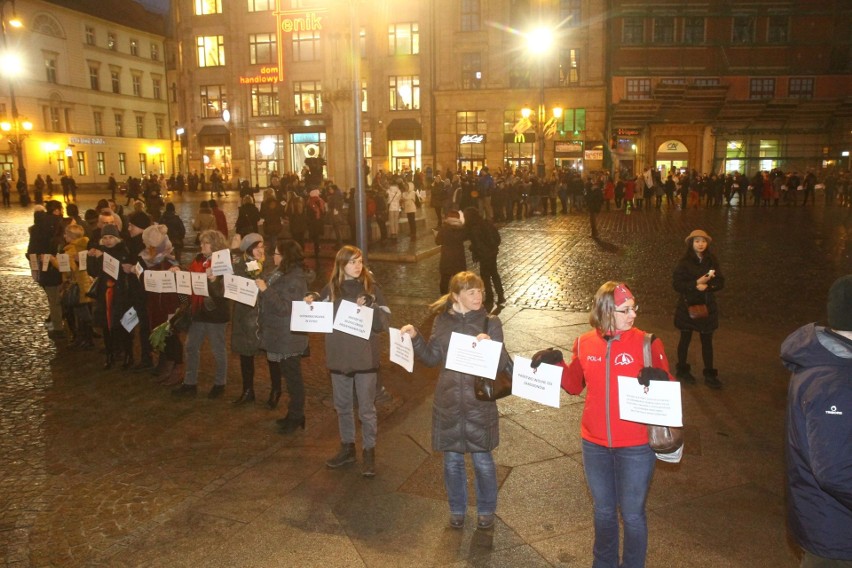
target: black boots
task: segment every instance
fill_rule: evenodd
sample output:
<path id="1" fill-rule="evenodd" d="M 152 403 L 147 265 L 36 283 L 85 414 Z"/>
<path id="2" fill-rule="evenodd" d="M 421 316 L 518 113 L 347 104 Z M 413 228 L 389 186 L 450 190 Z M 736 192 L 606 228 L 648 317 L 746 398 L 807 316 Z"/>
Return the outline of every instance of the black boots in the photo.
<path id="1" fill-rule="evenodd" d="M 375 448 L 364 448 L 362 454 L 363 461 L 362 468 L 362 476 L 364 477 L 371 478 L 375 476 Z"/>
<path id="2" fill-rule="evenodd" d="M 356 452 L 354 443 L 342 443 L 340 449 L 337 454 L 328 460 L 326 462 L 327 468 L 336 469 L 350 463 L 354 463 L 356 460 Z"/>
<path id="3" fill-rule="evenodd" d="M 691 368 L 689 364 L 682 364 L 678 363 L 676 366 L 676 373 L 675 375 L 679 382 L 686 384 L 694 384 L 696 381 L 695 377 L 691 374 Z"/>
<path id="4" fill-rule="evenodd" d="M 718 377 L 718 371 L 715 369 L 704 369 L 703 373 L 705 385 L 706 385 L 710 388 L 718 390 L 722 388 L 722 384 Z"/>
<path id="5" fill-rule="evenodd" d="M 244 390 L 240 396 L 240 397 L 233 401 L 232 404 L 236 405 L 240 405 L 248 403 L 255 401 L 255 395 L 254 390 L 249 388 Z"/>
<path id="6" fill-rule="evenodd" d="M 106 359 L 103 367 L 106 371 L 107 370 L 111 369 L 114 363 L 114 355 L 113 353 L 108 351 L 106 355 Z"/>
<path id="7" fill-rule="evenodd" d="M 292 418 L 289 414 L 285 417 L 277 420 L 276 423 L 279 425 L 281 434 L 288 434 L 294 432 L 300 428 L 304 431 L 306 420 L 304 415 L 300 418 Z"/>
<path id="8" fill-rule="evenodd" d="M 282 393 L 280 389 L 278 390 L 272 390 L 270 393 L 269 398 L 267 402 L 268 409 L 275 409 L 277 406 Z"/>

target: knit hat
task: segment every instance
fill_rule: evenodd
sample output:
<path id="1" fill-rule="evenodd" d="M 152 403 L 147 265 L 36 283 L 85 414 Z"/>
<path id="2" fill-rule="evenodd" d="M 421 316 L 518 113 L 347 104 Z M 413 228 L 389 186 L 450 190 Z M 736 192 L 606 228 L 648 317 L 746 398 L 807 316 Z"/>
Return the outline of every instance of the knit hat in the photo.
<path id="1" fill-rule="evenodd" d="M 829 291 L 827 306 L 828 318 L 829 325 L 832 329 L 842 331 L 852 331 L 852 275 L 847 275 L 836 280 L 832 285 Z"/>
<path id="2" fill-rule="evenodd" d="M 685 241 L 688 245 L 692 239 L 697 237 L 701 237 L 705 239 L 708 243 L 712 243 L 712 239 L 704 230 L 696 229 L 691 232 L 685 239 Z"/>
<path id="3" fill-rule="evenodd" d="M 256 233 L 249 233 L 243 237 L 240 243 L 240 249 L 243 253 L 247 251 L 256 243 L 260 242 L 264 239 L 260 234 Z"/>
<path id="4" fill-rule="evenodd" d="M 101 237 L 110 236 L 117 237 L 115 238 L 120 238 L 120 234 L 118 229 L 115 225 L 111 224 L 105 224 L 101 230 Z"/>
<path id="5" fill-rule="evenodd" d="M 164 225 L 151 225 L 143 231 L 142 236 L 143 243 L 148 247 L 151 247 L 160 252 L 171 247 L 171 244 L 168 238 L 167 231 L 167 227 Z"/>
<path id="6" fill-rule="evenodd" d="M 128 216 L 128 223 L 131 224 L 140 229 L 146 229 L 151 226 L 151 220 L 149 216 L 143 212 L 137 211 Z"/>

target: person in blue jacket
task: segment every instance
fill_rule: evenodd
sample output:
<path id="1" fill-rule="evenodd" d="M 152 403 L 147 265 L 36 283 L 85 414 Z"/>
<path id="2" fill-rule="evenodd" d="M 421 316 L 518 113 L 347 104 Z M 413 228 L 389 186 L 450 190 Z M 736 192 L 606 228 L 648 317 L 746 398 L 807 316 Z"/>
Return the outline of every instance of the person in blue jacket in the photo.
<path id="1" fill-rule="evenodd" d="M 787 453 L 788 525 L 792 535 L 804 551 L 802 568 L 852 567 L 852 275 L 847 275 L 834 282 L 830 289 L 827 306 L 828 327 L 813 323 L 803 326 L 786 338 L 781 348 L 781 356 L 784 366 L 793 372 L 788 389 L 787 425 Z"/>

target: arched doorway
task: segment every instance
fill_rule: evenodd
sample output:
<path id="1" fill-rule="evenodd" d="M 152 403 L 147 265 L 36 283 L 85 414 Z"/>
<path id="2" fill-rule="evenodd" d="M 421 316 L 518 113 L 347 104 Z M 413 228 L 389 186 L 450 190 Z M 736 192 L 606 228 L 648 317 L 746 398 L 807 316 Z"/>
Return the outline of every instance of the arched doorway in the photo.
<path id="1" fill-rule="evenodd" d="M 689 155 L 688 149 L 685 144 L 677 140 L 667 140 L 658 146 L 656 153 L 655 164 L 657 170 L 661 171 L 663 177 L 674 170 L 683 171 L 689 167 L 688 161 Z"/>

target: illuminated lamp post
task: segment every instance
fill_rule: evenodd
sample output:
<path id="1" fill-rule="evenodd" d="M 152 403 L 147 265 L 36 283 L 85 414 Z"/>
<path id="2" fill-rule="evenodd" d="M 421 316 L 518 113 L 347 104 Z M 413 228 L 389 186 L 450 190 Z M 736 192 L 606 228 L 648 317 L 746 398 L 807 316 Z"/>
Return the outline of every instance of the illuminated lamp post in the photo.
<path id="1" fill-rule="evenodd" d="M 11 106 L 12 122 L 5 122 L 0 124 L 5 134 L 14 130 L 14 134 L 6 134 L 10 147 L 14 151 L 18 164 L 18 184 L 23 183 L 24 187 L 28 184 L 23 154 L 23 141 L 32 129 L 32 123 L 26 120 L 21 121 L 18 111 L 14 87 L 13 78 L 20 73 L 22 66 L 19 57 L 9 51 L 7 35 L 7 27 L 22 28 L 22 22 L 15 14 L 15 0 L 2 0 L 0 7 L 0 29 L 2 29 L 3 45 L 2 68 L 7 75 Z M 12 7 L 12 18 L 7 18 L 5 10 L 10 3 Z"/>
<path id="2" fill-rule="evenodd" d="M 528 52 L 537 62 L 539 78 L 539 99 L 536 111 L 536 143 L 538 147 L 538 155 L 536 167 L 536 175 L 540 178 L 544 178 L 545 174 L 544 152 L 545 148 L 544 138 L 545 132 L 544 128 L 546 119 L 545 96 L 545 74 L 544 70 L 547 57 L 550 53 L 554 41 L 553 32 L 550 28 L 540 27 L 526 34 Z M 533 113 L 529 112 L 523 118 L 528 118 Z"/>

